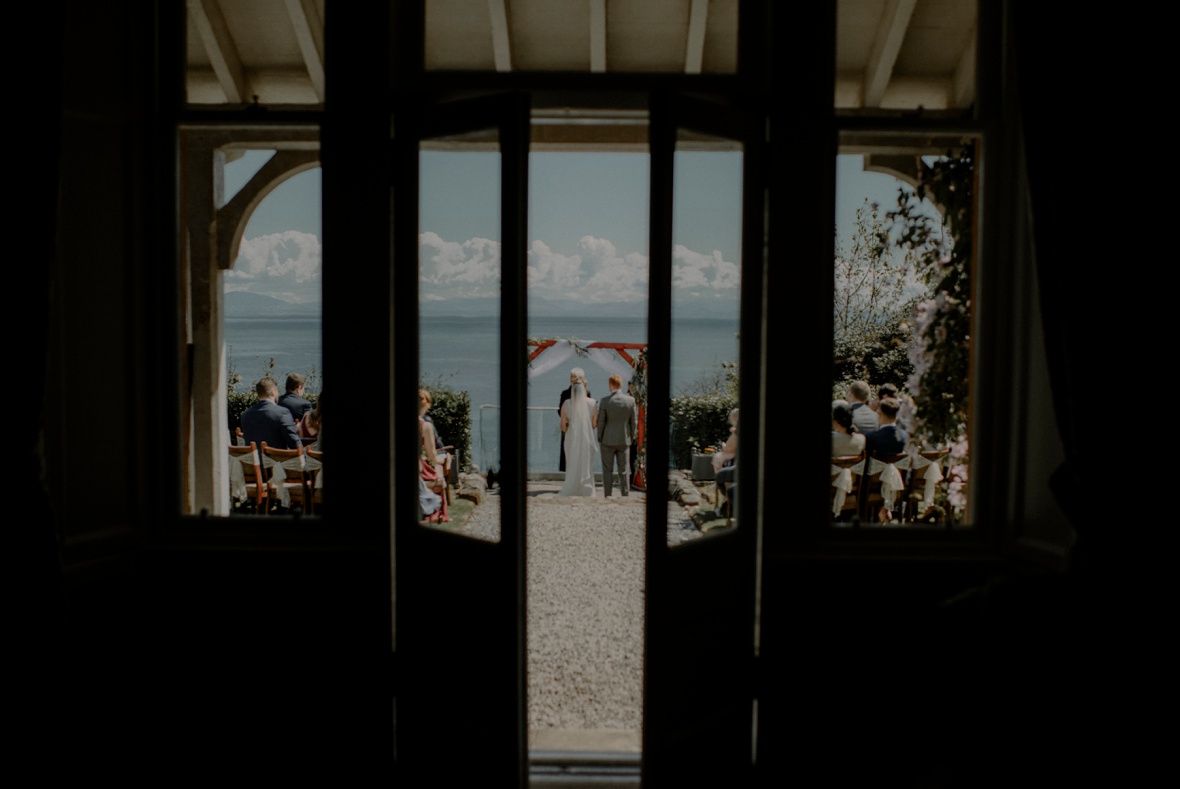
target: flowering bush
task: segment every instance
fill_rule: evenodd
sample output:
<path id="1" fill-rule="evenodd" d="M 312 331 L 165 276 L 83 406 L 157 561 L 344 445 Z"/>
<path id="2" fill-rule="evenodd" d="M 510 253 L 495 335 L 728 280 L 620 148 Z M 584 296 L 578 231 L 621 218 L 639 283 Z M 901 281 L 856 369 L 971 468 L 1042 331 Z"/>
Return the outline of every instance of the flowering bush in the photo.
<path id="1" fill-rule="evenodd" d="M 904 383 L 910 398 L 901 415 L 915 445 L 952 447 L 945 518 L 948 522 L 961 519 L 967 505 L 968 455 L 967 422 L 970 409 L 971 307 L 971 279 L 974 166 L 973 151 L 969 147 L 936 160 L 923 171 L 918 193 L 900 189 L 897 209 L 887 213 L 895 232 L 881 235 L 881 244 L 913 251 L 917 270 L 931 294 L 913 307 L 912 335 L 907 354 L 912 370 Z M 923 197 L 939 208 L 942 221 L 919 209 Z"/>
<path id="2" fill-rule="evenodd" d="M 925 291 L 916 262 L 920 249 L 902 248 L 890 242 L 890 221 L 877 205 L 866 202 L 856 211 L 854 235 L 848 243 L 836 242 L 833 318 L 834 330 L 833 381 L 839 391 L 846 392 L 848 383 L 858 379 L 903 386 L 912 369 L 906 350 L 911 337 L 908 321 L 914 304 Z"/>

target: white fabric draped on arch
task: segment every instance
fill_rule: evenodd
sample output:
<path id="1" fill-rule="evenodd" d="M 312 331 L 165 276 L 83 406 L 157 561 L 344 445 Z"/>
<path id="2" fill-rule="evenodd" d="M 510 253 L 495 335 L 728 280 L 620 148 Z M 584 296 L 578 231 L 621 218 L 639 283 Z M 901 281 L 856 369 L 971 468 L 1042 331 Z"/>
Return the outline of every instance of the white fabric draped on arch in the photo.
<path id="1" fill-rule="evenodd" d="M 530 379 L 544 374 L 562 365 L 575 354 L 575 342 L 570 340 L 557 340 L 553 345 L 548 347 L 531 362 L 528 368 L 528 375 Z M 633 369 L 614 349 L 585 347 L 593 343 L 576 343 L 585 349 L 587 358 L 608 374 L 618 374 L 623 378 L 624 390 L 634 373 Z"/>

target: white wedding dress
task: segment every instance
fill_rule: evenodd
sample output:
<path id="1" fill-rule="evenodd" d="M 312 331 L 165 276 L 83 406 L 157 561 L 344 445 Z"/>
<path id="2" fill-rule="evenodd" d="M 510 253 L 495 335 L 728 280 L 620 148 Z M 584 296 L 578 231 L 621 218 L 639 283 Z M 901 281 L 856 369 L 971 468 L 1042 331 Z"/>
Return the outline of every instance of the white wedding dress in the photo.
<path id="1" fill-rule="evenodd" d="M 565 481 L 557 496 L 581 496 L 588 497 L 594 495 L 594 460 L 598 452 L 598 443 L 591 423 L 596 407 L 596 401 L 586 396 L 583 384 L 577 384 L 564 406 L 567 414 L 568 424 L 564 439 L 566 459 Z"/>

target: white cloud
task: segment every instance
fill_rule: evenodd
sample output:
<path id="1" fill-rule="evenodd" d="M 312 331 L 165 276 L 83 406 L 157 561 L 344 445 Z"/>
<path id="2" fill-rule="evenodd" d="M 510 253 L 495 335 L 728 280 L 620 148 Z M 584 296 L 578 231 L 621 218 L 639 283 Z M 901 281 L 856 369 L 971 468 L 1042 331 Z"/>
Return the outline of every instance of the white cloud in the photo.
<path id="1" fill-rule="evenodd" d="M 534 240 L 527 254 L 527 284 L 530 292 L 538 295 L 547 296 L 571 293 L 579 288 L 583 279 L 582 258 L 578 255 L 568 256 L 553 252 L 545 243 L 539 240 Z"/>
<path id="2" fill-rule="evenodd" d="M 226 273 L 226 292 L 245 291 L 267 295 L 287 301 L 298 303 L 319 301 L 321 297 L 319 280 L 322 262 L 322 252 L 319 238 L 313 234 L 293 230 L 242 240 L 234 267 Z"/>
<path id="3" fill-rule="evenodd" d="M 625 302 L 646 300 L 649 268 L 647 256 L 632 252 L 623 258 L 618 255 L 613 244 L 607 240 L 585 235 L 578 244 L 585 254 L 591 275 L 587 283 L 589 301 Z"/>
<path id="4" fill-rule="evenodd" d="M 577 299 L 589 303 L 644 301 L 648 295 L 649 268 L 647 255 L 636 252 L 621 254 L 610 240 L 587 235 L 579 240 L 576 253 L 567 255 L 554 251 L 544 240 L 534 240 L 527 253 L 527 280 L 530 296 L 545 299 Z M 500 281 L 500 248 L 498 242 L 477 238 L 461 242 L 444 240 L 434 232 L 420 233 L 421 297 L 427 301 L 486 296 L 498 290 Z M 736 298 L 739 281 L 738 265 L 724 259 L 719 251 L 704 255 L 679 245 L 674 249 L 673 284 L 682 296 L 709 296 L 713 298 Z"/>
<path id="5" fill-rule="evenodd" d="M 735 296 L 740 282 L 740 272 L 737 264 L 724 260 L 720 251 L 715 250 L 708 255 L 690 250 L 682 245 L 675 245 L 673 252 L 673 287 L 677 289 L 701 294 L 708 291 L 733 291 Z"/>
<path id="6" fill-rule="evenodd" d="M 420 285 L 424 299 L 427 295 L 462 298 L 466 296 L 485 295 L 492 290 L 498 290 L 500 278 L 500 242 L 482 238 L 473 238 L 461 243 L 444 240 L 435 232 L 424 232 L 419 235 Z"/>

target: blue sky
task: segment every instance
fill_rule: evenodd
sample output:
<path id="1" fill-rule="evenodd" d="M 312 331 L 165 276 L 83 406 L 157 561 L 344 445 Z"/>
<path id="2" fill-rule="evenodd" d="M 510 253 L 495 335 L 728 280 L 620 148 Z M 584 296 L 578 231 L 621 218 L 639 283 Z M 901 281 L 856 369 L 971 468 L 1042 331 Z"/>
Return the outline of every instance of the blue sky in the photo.
<path id="1" fill-rule="evenodd" d="M 575 298 L 589 305 L 647 299 L 647 251 L 648 155 L 640 153 L 533 153 L 530 158 L 530 190 L 528 263 L 530 296 L 535 299 Z M 498 154 L 474 152 L 424 152 L 422 162 L 420 261 L 422 299 L 430 301 L 491 297 L 498 293 L 499 261 Z M 679 304 L 705 301 L 737 304 L 740 247 L 740 152 L 685 152 L 678 154 L 674 199 L 674 286 Z M 247 290 L 298 303 L 320 301 L 321 171 L 317 168 L 286 181 L 261 203 L 246 228 L 238 259 L 226 278 L 226 290 Z M 867 199 L 892 207 L 900 183 L 888 175 L 862 172 L 859 155 L 837 157 L 836 225 L 842 238 L 850 234 L 856 209 Z M 226 167 L 226 198 L 232 196 L 272 154 L 254 150 Z"/>

